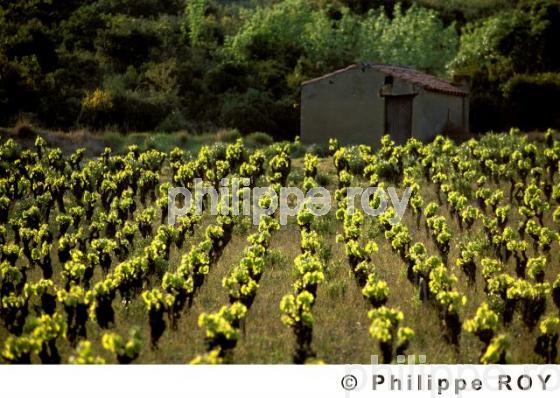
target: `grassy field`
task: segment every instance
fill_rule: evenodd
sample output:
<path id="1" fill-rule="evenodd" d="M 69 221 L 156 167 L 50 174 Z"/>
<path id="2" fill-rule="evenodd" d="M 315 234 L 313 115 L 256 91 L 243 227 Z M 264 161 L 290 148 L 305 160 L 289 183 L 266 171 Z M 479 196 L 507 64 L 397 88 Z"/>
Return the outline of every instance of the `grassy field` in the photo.
<path id="1" fill-rule="evenodd" d="M 142 337 L 142 346 L 135 363 L 187 363 L 207 350 L 204 328 L 197 325 L 200 314 L 214 312 L 229 303 L 228 293 L 221 282 L 242 259 L 248 236 L 257 231 L 248 218 L 238 218 L 231 239 L 226 245 L 218 260 L 212 264 L 190 306 L 185 307 L 174 331 L 168 324 L 156 350 L 149 347 L 150 320 L 142 298 L 138 295 L 127 305 L 118 293 L 112 303 L 115 310 L 115 323 L 108 331 L 91 319 L 86 322 L 87 340 L 91 342 L 93 353 L 112 363 L 116 358 L 102 346 L 102 335 L 110 331 L 126 337 L 132 328 L 138 328 Z M 313 228 L 320 236 L 322 248 L 318 255 L 323 263 L 324 281 L 319 285 L 313 310 L 314 319 L 312 341 L 313 358 L 329 363 L 369 363 L 371 355 L 381 354 L 378 342 L 370 336 L 368 312 L 373 306 L 364 298 L 346 256 L 344 243 L 337 243 L 336 236 L 343 232 L 343 224 L 335 215 L 334 207 L 329 214 L 314 220 Z M 300 253 L 300 229 L 293 216 L 286 225 L 273 232 L 264 270 L 255 299 L 239 328 L 239 338 L 228 356 L 228 361 L 243 364 L 276 364 L 292 362 L 295 340 L 293 330 L 282 322 L 279 306 L 283 296 L 292 292 L 292 283 L 297 279 L 293 268 L 294 260 Z M 458 344 L 449 343 L 440 310 L 432 301 L 421 301 L 418 287 L 407 278 L 406 265 L 379 228 L 378 220 L 367 218 L 361 232 L 361 242 L 375 240 L 380 250 L 370 258 L 377 276 L 389 285 L 387 307 L 399 309 L 405 315 L 402 323 L 416 332 L 405 353 L 426 356 L 428 363 L 478 363 L 483 345 L 476 336 L 463 330 Z M 458 311 L 461 322 L 473 318 L 480 304 L 489 300 L 483 276 L 478 271 L 474 285 L 456 264 L 460 254 L 459 243 L 488 240 L 480 218 L 462 231 L 444 198 L 436 213 L 445 217 L 452 237 L 447 262 L 447 270 L 458 278 L 454 289 L 467 297 L 467 303 Z M 507 361 L 511 363 L 542 363 L 544 359 L 533 350 L 540 334 L 539 326 L 528 328 L 517 309 L 510 324 L 499 323 L 496 333 L 507 333 L 511 345 L 507 352 Z M 172 244 L 165 270 L 176 272 L 182 257 L 203 240 L 206 228 L 216 220 L 205 214 L 181 249 Z M 422 242 L 430 255 L 439 255 L 438 248 L 430 236 L 423 216 L 418 229 L 415 214 L 408 207 L 401 223 L 408 228 L 411 243 Z M 560 270 L 558 262 L 558 239 L 556 235 L 550 252 L 544 253 L 533 245 L 530 237 L 524 237 L 529 244 L 526 253 L 529 258 L 542 255 L 548 258 L 544 281 L 553 284 Z M 505 194 L 500 204 L 511 204 L 507 224 L 516 230 L 521 217 L 517 211 L 520 205 L 516 200 L 509 198 L 509 182 L 489 179 L 485 184 L 492 192 L 501 189 Z M 339 179 L 332 157 L 318 159 L 316 179 L 328 188 L 334 198 Z M 58 260 L 56 238 L 49 251 L 53 262 L 53 281 L 57 289 L 64 289 L 63 266 Z M 304 173 L 304 160 L 296 154 L 293 158 L 287 185 L 301 186 Z M 436 186 L 430 181 L 419 178 L 420 188 L 418 192 L 426 204 L 432 202 L 439 203 Z M 9 205 L 9 219 L 21 218 L 23 211 L 36 202 L 32 195 Z M 62 336 L 55 341 L 63 363 L 76 353 L 76 346 Z M 137 236 L 128 258 L 142 255 L 154 235 L 146 238 Z M 555 232 L 558 228 L 552 216 L 555 205 L 552 199 L 550 211 L 545 212 L 542 224 Z M 54 204 L 47 224 L 53 236 L 58 237 L 58 225 L 54 220 L 60 213 Z M 353 170 L 353 184 L 365 187 L 370 184 L 359 172 L 364 169 L 362 164 Z M 42 270 L 33 265 L 27 272 L 27 281 L 31 283 L 42 279 Z M 545 312 L 539 319 L 559 314 L 549 292 Z M 43 313 L 35 298 L 30 297 L 28 320 Z M 161 276 L 150 275 L 145 278 L 143 290 L 161 285 Z M 167 160 L 161 170 L 160 183 L 171 180 L 173 173 Z M 0 329 L 0 345 L 6 345 L 10 335 L 5 324 Z M 512 257 L 504 264 L 506 273 L 514 276 L 514 261 Z M 106 277 L 97 266 L 90 286 Z M 154 201 L 144 205 L 135 197 L 137 215 L 146 207 L 154 206 Z M 480 257 L 497 258 L 489 246 L 481 250 Z M 67 209 L 76 203 L 73 196 L 68 191 L 64 198 Z M 16 266 L 23 271 L 28 260 L 21 254 Z M 7 227 L 6 242 L 15 241 L 13 232 Z M 90 223 L 83 219 L 79 226 L 88 231 Z M 269 185 L 263 175 L 256 185 Z M 113 253 L 112 270 L 119 263 Z M 158 227 L 160 217 L 156 216 L 153 231 Z M 478 206 L 474 195 L 469 202 L 474 206 Z M 27 325 L 22 334 L 30 333 L 31 326 Z M 31 361 L 41 362 L 34 352 Z M 545 144 L 538 142 L 539 154 Z M 64 313 L 60 302 L 56 311 Z M 96 204 L 97 211 L 104 212 L 100 205 Z M 477 266 L 480 271 L 480 258 L 476 259 Z"/>

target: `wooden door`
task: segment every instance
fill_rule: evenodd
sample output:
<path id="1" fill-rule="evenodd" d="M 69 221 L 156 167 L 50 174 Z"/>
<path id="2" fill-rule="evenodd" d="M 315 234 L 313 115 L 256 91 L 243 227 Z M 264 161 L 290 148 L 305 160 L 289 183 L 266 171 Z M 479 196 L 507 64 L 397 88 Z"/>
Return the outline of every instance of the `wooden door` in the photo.
<path id="1" fill-rule="evenodd" d="M 390 135 L 395 142 L 400 145 L 405 143 L 411 137 L 412 119 L 412 104 L 413 96 L 407 96 L 389 96 L 385 97 L 386 110 L 385 119 L 385 133 Z"/>

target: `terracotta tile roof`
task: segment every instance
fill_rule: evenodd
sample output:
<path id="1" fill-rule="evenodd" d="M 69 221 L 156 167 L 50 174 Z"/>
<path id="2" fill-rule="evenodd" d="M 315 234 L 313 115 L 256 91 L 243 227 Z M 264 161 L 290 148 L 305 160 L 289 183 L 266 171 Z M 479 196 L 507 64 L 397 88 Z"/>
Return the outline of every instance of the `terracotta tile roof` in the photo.
<path id="1" fill-rule="evenodd" d="M 439 92 L 448 94 L 461 96 L 468 95 L 468 91 L 460 87 L 455 85 L 448 81 L 426 73 L 407 67 L 398 66 L 383 64 L 367 63 L 355 64 L 311 80 L 303 82 L 302 85 L 306 85 L 350 70 L 361 68 L 368 68 L 376 70 L 399 79 L 404 80 L 430 91 Z"/>

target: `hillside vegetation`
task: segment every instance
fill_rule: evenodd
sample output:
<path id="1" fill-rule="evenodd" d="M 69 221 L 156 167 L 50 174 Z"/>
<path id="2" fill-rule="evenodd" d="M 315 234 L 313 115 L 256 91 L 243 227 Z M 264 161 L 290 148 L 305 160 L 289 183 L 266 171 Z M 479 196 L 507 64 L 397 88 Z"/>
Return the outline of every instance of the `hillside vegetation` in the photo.
<path id="1" fill-rule="evenodd" d="M 292 139 L 299 131 L 299 86 L 301 82 L 355 62 L 368 61 L 409 65 L 447 78 L 458 72 L 472 77 L 472 128 L 476 131 L 499 130 L 517 126 L 525 130 L 559 127 L 560 117 L 554 105 L 560 99 L 560 60 L 557 49 L 557 38 L 560 34 L 560 5 L 555 0 L 425 0 L 396 2 L 392 0 L 280 0 L 276 1 L 156 0 L 74 0 L 61 3 L 48 0 L 4 1 L 0 6 L 0 97 L 0 125 L 9 126 L 22 119 L 47 128 L 65 130 L 79 128 L 128 131 L 207 131 L 219 128 L 236 128 L 243 134 L 258 131 L 269 133 L 278 139 Z"/>

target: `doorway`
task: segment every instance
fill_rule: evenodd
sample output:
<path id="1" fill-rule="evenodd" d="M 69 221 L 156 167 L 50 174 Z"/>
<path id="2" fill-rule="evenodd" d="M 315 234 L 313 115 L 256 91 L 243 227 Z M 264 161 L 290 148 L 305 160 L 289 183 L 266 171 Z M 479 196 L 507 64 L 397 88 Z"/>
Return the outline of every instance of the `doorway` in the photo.
<path id="1" fill-rule="evenodd" d="M 405 144 L 408 139 L 412 137 L 412 103 L 414 96 L 412 95 L 402 95 L 398 96 L 385 96 L 385 133 L 390 135 L 395 142 L 400 145 Z"/>

